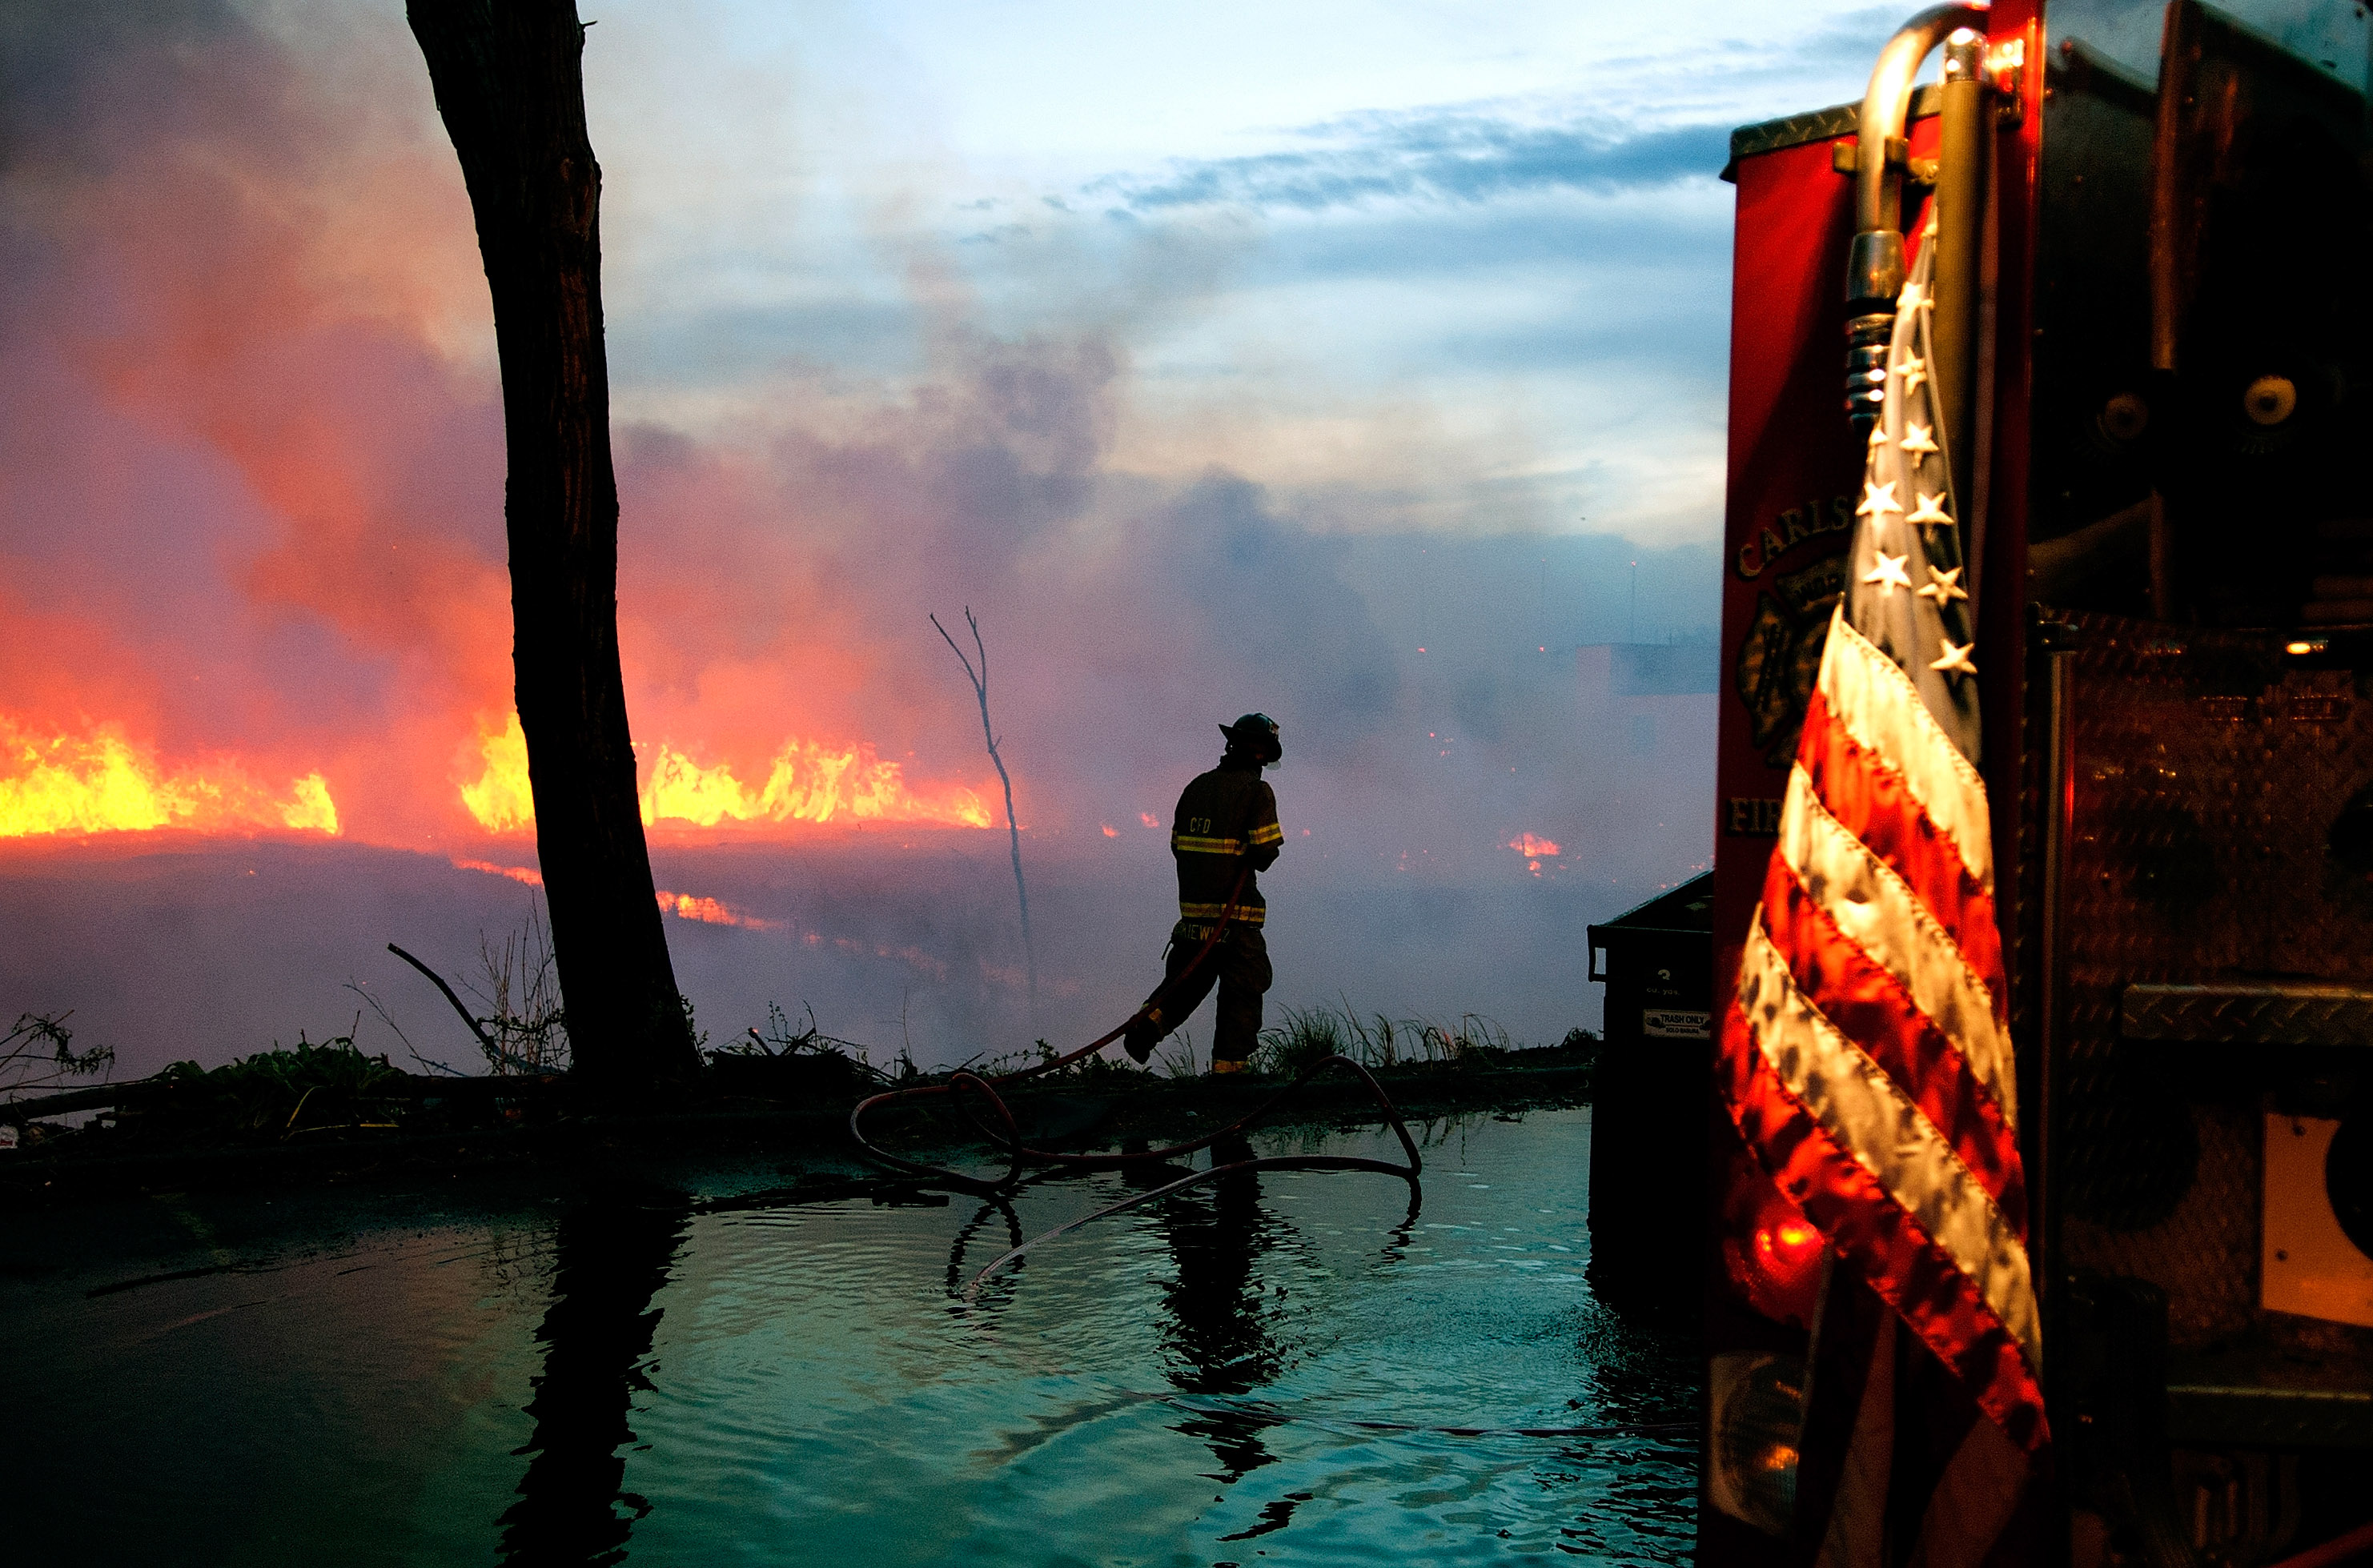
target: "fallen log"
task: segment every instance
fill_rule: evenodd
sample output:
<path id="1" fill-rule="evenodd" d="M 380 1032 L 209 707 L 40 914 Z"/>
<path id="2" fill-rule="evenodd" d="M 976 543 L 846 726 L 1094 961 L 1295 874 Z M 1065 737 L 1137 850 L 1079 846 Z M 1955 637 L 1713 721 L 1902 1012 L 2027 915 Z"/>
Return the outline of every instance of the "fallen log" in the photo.
<path id="1" fill-rule="evenodd" d="M 196 1081 L 158 1076 L 0 1102 L 0 1122 L 17 1125 L 80 1110 L 168 1103 L 182 1093 L 218 1093 L 219 1089 Z M 374 1083 L 370 1095 L 376 1098 L 446 1099 L 466 1102 L 541 1096 L 559 1086 L 565 1081 L 557 1074 L 468 1076 L 459 1077 L 409 1074 Z"/>

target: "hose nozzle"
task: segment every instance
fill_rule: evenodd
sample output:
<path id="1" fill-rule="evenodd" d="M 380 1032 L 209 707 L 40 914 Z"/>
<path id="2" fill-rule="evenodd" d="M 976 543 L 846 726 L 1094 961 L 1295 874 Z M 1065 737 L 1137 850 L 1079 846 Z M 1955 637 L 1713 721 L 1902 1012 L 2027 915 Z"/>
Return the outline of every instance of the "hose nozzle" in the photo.
<path id="1" fill-rule="evenodd" d="M 1857 124 L 1855 234 L 1849 255 L 1846 282 L 1848 357 L 1845 406 L 1859 433 L 1876 420 L 1884 399 L 1887 354 L 1896 299 L 1907 276 L 1896 158 L 1888 155 L 1903 145 L 1914 78 L 1923 60 L 1951 34 L 1984 29 L 1989 10 L 1984 4 L 1946 4 L 1920 12 L 1883 47 L 1859 110 Z"/>

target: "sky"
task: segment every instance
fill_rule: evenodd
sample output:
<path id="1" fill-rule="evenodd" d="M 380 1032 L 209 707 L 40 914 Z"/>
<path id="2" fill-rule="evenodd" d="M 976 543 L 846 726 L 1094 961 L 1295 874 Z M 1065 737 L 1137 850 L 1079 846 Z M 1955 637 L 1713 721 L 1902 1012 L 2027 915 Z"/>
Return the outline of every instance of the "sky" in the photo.
<path id="1" fill-rule="evenodd" d="M 1499 1016 L 1535 1040 L 1597 1016 L 1579 972 L 1580 928 L 1680 878 L 1710 853 L 1711 701 L 1666 794 L 1611 767 L 1573 703 L 1577 645 L 1711 639 L 1716 610 L 1731 191 L 1717 180 L 1731 126 L 1853 99 L 1896 11 L 1814 6 L 588 4 L 586 100 L 603 179 L 603 282 L 622 504 L 621 642 L 662 886 L 686 899 L 669 931 L 729 1034 L 765 1001 L 828 1000 L 835 1031 L 953 1059 L 980 1039 L 1082 1026 L 1136 1000 L 1160 951 L 1170 802 L 1216 749 L 1212 726 L 1257 707 L 1284 725 L 1289 850 L 1271 902 L 1309 901 L 1278 1000 Z M 219 1057 L 336 1024 L 400 912 L 458 973 L 533 873 L 509 712 L 499 389 L 469 207 L 416 52 L 393 0 L 152 0 L 105 7 L 12 1 L 0 17 L 0 1013 L 65 1008 L 147 1051 Z M 1043 1010 L 1023 1012 L 999 793 L 967 684 L 925 616 L 957 625 L 978 613 L 1028 860 L 1044 880 Z M 187 919 L 268 865 L 287 890 L 226 920 Z M 208 955 L 175 987 L 144 981 L 165 947 Z"/>
<path id="2" fill-rule="evenodd" d="M 1855 97 L 1892 11 L 1717 6 L 1220 6 L 1176 9 L 1046 6 L 784 7 L 624 8 L 601 19 L 587 58 L 596 139 L 613 180 L 611 297 L 634 322 L 617 336 L 625 409 L 686 420 L 740 412 L 794 365 L 901 380 L 929 372 L 936 333 L 952 317 L 1008 340 L 1099 328 L 1125 354 L 1128 381 L 1106 456 L 1113 468 L 1183 478 L 1221 460 L 1347 530 L 1604 531 L 1654 544 L 1711 540 L 1718 514 L 1729 192 L 1715 180 L 1733 125 Z"/>

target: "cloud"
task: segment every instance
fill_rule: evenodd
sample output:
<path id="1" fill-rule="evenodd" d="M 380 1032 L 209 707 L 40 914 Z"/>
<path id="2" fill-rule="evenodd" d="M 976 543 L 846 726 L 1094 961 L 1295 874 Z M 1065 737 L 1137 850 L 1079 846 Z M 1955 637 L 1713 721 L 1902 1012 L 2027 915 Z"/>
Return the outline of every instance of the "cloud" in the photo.
<path id="1" fill-rule="evenodd" d="M 1217 755 L 1216 724 L 1258 707 L 1286 723 L 1300 885 L 1351 894 L 1409 865 L 1448 882 L 1502 876 L 1514 830 L 1572 831 L 1569 666 L 1541 655 L 1514 676 L 1498 582 L 1526 560 L 1448 550 L 1414 575 L 1379 567 L 1363 532 L 1407 540 L 1410 476 L 1479 485 L 1476 447 L 1310 376 L 1349 461 L 1270 483 L 1231 439 L 1183 436 L 1159 469 L 1123 460 L 1126 422 L 1149 398 L 1143 319 L 1210 283 L 1200 251 L 1148 286 L 1149 307 L 1052 246 L 1036 256 L 1042 311 L 1016 325 L 944 282 L 944 251 L 867 280 L 907 306 L 905 360 L 888 369 L 839 348 L 898 335 L 891 313 L 829 325 L 829 296 L 804 319 L 718 318 L 716 334 L 805 340 L 817 353 L 725 360 L 614 312 L 619 341 L 693 394 L 735 381 L 731 418 L 621 420 L 621 642 L 637 737 L 754 778 L 791 738 L 871 747 L 921 781 L 993 787 L 971 691 L 924 616 L 979 612 L 989 642 L 996 723 L 1016 781 L 1032 871 L 1095 889 L 1098 933 L 1107 906 L 1161 906 L 1161 835 L 1105 837 L 1099 824 L 1167 814 L 1181 782 Z M 212 6 L 155 7 L 149 30 L 76 43 L 68 7 L 11 62 L 62 60 L 53 117 L 29 128 L 0 175 L 0 253 L 17 261 L 1 320 L 0 714 L 57 725 L 118 722 L 172 759 L 236 753 L 275 779 L 322 772 L 353 843 L 485 859 L 455 786 L 510 690 L 499 390 L 468 205 L 417 63 L 392 16 L 355 19 L 368 47 L 329 64 Z M 1358 134 L 1437 208 L 1571 201 L 1597 179 L 1652 206 L 1697 154 L 1436 114 L 1360 122 Z M 951 975 L 1015 961 L 992 843 L 967 858 L 919 849 L 847 894 L 841 924 L 893 920 L 865 951 L 928 948 Z M 1639 836 L 1598 835 L 1572 853 L 1574 874 L 1638 879 Z M 669 886 L 774 920 L 793 918 L 787 894 L 670 875 Z M 852 959 L 851 994 L 874 984 L 894 1015 L 917 970 Z M 980 1024 L 1011 998 L 947 982 L 947 1027 Z M 1311 287 L 1362 264 L 1349 248 L 1282 258 Z M 1405 294 L 1455 273 L 1457 237 L 1436 230 Z M 1252 393 L 1212 383 L 1203 397 L 1267 416 Z M 684 928 L 675 941 L 757 941 L 754 932 Z M 1144 852 L 1121 883 L 1087 856 Z M 1547 264 L 1556 239 L 1537 232 L 1514 266 Z M 1577 554 L 1576 575 L 1610 571 L 1611 544 Z"/>
<path id="2" fill-rule="evenodd" d="M 1561 190 L 1600 193 L 1660 187 L 1692 179 L 1712 180 L 1726 160 L 1729 127 L 1704 123 L 1656 128 L 1584 124 L 1540 124 L 1473 110 L 1428 110 L 1349 117 L 1302 129 L 1297 138 L 1324 145 L 1228 158 L 1175 163 L 1159 176 L 1112 175 L 1092 182 L 1082 192 L 1142 215 L 1215 203 L 1310 213 L 1383 201 L 1475 203 L 1528 192 Z"/>
<path id="3" fill-rule="evenodd" d="M 1359 757 L 1364 741 L 1397 711 L 1403 686 L 1393 652 L 1369 605 L 1345 575 L 1350 553 L 1346 542 L 1312 534 L 1281 513 L 1260 487 L 1236 476 L 1214 472 L 1137 524 L 1130 547 L 1106 569 L 1106 577 L 1138 576 L 1130 588 L 1164 595 L 1188 609 L 1204 661 L 1190 679 L 1210 693 L 1205 706 L 1268 712 L 1299 731 L 1300 753 L 1340 763 Z"/>

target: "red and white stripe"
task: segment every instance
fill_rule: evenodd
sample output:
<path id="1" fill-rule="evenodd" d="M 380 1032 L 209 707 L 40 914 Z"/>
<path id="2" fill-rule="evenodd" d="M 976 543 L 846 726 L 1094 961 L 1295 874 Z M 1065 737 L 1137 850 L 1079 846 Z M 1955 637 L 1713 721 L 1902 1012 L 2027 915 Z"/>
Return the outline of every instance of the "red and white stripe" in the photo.
<path id="1" fill-rule="evenodd" d="M 2031 1450 L 2047 1440 L 2040 1381 L 2041 1335 L 2026 1242 L 2026 1199 L 2016 1140 L 2016 1103 L 1993 894 L 1988 806 L 1980 776 L 1931 714 L 1906 671 L 1857 631 L 1841 610 L 1833 621 L 1784 802 L 1780 834 L 1724 1025 L 1719 1075 L 1743 1137 L 1835 1248 L 1970 1388 L 1981 1407 L 2016 1441 Z"/>

